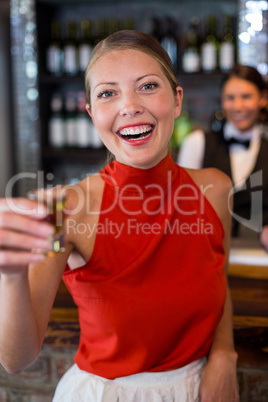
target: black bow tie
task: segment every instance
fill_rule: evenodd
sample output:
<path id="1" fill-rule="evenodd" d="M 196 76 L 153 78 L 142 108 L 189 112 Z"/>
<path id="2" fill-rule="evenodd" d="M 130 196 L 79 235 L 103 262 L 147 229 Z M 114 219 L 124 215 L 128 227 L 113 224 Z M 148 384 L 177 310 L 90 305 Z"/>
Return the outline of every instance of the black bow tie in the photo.
<path id="1" fill-rule="evenodd" d="M 233 137 L 227 140 L 226 141 L 228 145 L 229 146 L 233 144 L 238 144 L 244 146 L 245 148 L 249 148 L 250 142 L 250 140 L 245 140 L 234 138 Z"/>

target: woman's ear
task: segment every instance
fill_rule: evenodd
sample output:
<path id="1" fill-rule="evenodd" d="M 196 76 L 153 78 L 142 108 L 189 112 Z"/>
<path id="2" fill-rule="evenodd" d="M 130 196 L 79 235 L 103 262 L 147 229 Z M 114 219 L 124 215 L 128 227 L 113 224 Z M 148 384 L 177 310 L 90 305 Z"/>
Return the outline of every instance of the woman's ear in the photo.
<path id="1" fill-rule="evenodd" d="M 183 90 L 179 85 L 176 89 L 175 102 L 175 118 L 179 117 L 179 116 L 181 112 L 182 103 L 183 97 Z"/>
<path id="2" fill-rule="evenodd" d="M 92 119 L 92 113 L 90 107 L 90 105 L 88 104 L 86 104 L 86 108 L 87 112 Z"/>

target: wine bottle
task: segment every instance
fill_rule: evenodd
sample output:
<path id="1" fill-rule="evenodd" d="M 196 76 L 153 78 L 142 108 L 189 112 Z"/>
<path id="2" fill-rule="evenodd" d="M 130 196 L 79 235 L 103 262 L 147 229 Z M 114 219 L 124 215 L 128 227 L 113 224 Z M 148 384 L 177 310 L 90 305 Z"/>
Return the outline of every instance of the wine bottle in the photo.
<path id="1" fill-rule="evenodd" d="M 178 52 L 178 47 L 177 38 L 174 20 L 169 17 L 165 19 L 166 27 L 165 33 L 161 41 L 161 44 L 167 52 L 170 58 L 175 69 L 177 70 Z"/>
<path id="2" fill-rule="evenodd" d="M 187 103 L 186 99 L 184 99 L 181 113 L 179 117 L 175 119 L 174 124 L 173 138 L 173 142 L 176 148 L 179 149 L 184 140 L 187 135 L 191 132 L 192 128 L 192 122 L 190 116 L 190 114 L 188 110 Z"/>
<path id="3" fill-rule="evenodd" d="M 189 28 L 186 33 L 186 41 L 184 50 L 182 58 L 182 68 L 184 72 L 189 73 L 194 73 L 200 71 L 200 39 L 199 28 L 200 22 L 197 17 L 193 17 L 190 22 Z"/>
<path id="4" fill-rule="evenodd" d="M 61 148 L 65 146 L 65 127 L 63 107 L 63 103 L 62 94 L 56 93 L 52 95 L 50 106 L 51 114 L 49 121 L 48 129 L 48 133 L 49 145 L 54 148 Z"/>
<path id="5" fill-rule="evenodd" d="M 119 21 L 117 20 L 118 19 L 112 18 L 107 21 L 107 31 L 108 35 L 110 35 L 114 33 L 115 32 L 119 31 L 120 27 L 119 29 Z"/>
<path id="6" fill-rule="evenodd" d="M 203 42 L 201 46 L 201 64 L 202 70 L 206 73 L 214 72 L 217 68 L 218 42 L 217 34 L 216 29 L 216 19 L 213 15 L 209 15 L 206 20 L 205 29 L 205 36 Z"/>
<path id="7" fill-rule="evenodd" d="M 77 132 L 76 119 L 77 115 L 76 104 L 76 97 L 74 92 L 69 92 L 66 94 L 65 101 L 65 110 L 66 114 L 65 119 L 66 141 L 66 145 L 69 147 L 76 147 L 77 145 Z"/>
<path id="8" fill-rule="evenodd" d="M 79 70 L 80 73 L 83 74 L 85 73 L 86 69 L 92 55 L 93 50 L 91 32 L 91 25 L 90 21 L 86 20 L 82 20 L 80 24 L 80 42 L 78 48 Z"/>
<path id="9" fill-rule="evenodd" d="M 106 24 L 104 19 L 98 19 L 94 21 L 93 30 L 94 31 L 93 38 L 94 38 L 93 41 L 94 44 L 98 43 L 100 40 L 104 39 L 107 35 L 107 29 Z"/>
<path id="10" fill-rule="evenodd" d="M 77 146 L 82 148 L 86 148 L 90 146 L 91 144 L 91 132 L 90 117 L 87 112 L 85 108 L 86 106 L 86 96 L 84 91 L 79 91 L 77 95 L 77 111 L 76 124 L 77 142 Z"/>
<path id="11" fill-rule="evenodd" d="M 232 20 L 230 16 L 226 15 L 224 19 L 224 25 L 223 36 L 222 36 L 219 48 L 219 67 L 222 72 L 226 72 L 230 71 L 233 66 L 235 62 L 235 47 L 233 31 L 232 26 Z"/>
<path id="12" fill-rule="evenodd" d="M 96 128 L 92 122 L 91 128 L 92 132 L 91 130 L 92 135 L 91 136 L 91 147 L 97 149 L 102 148 L 104 146 L 100 136 Z"/>
<path id="13" fill-rule="evenodd" d="M 64 70 L 65 74 L 70 75 L 75 75 L 78 73 L 77 40 L 76 23 L 73 21 L 68 21 L 67 24 L 67 33 L 63 48 L 64 54 Z"/>
<path id="14" fill-rule="evenodd" d="M 54 76 L 59 76 L 63 74 L 63 52 L 62 48 L 61 27 L 59 21 L 53 21 L 51 24 L 51 29 L 50 42 L 46 52 L 46 61 L 47 71 L 51 74 L 56 75 Z"/>

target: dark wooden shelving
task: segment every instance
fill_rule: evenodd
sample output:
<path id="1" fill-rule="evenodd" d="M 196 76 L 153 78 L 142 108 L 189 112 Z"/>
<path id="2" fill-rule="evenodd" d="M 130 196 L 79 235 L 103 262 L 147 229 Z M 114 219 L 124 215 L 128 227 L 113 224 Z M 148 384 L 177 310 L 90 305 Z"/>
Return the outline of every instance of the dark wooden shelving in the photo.
<path id="1" fill-rule="evenodd" d="M 104 160 L 107 156 L 107 150 L 105 147 L 99 148 L 61 148 L 57 149 L 57 148 L 44 147 L 43 151 L 43 155 L 45 159 L 49 159 L 54 160 L 63 159 L 74 162 L 85 162 L 89 164 L 95 164 L 99 162 Z"/>

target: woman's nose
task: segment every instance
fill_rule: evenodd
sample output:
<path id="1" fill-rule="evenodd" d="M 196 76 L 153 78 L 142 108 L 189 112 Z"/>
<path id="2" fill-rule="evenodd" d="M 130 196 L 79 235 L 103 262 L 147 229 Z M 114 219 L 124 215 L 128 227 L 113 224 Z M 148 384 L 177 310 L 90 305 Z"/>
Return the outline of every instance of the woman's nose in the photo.
<path id="1" fill-rule="evenodd" d="M 120 109 L 120 115 L 123 116 L 128 116 L 133 117 L 139 114 L 142 114 L 144 109 L 139 100 L 138 96 L 135 94 L 129 94 L 122 97 Z"/>

